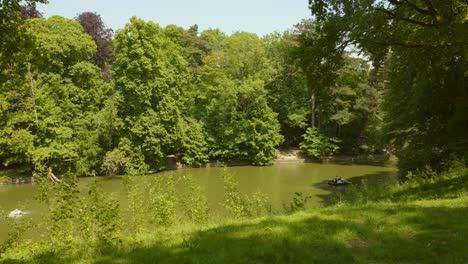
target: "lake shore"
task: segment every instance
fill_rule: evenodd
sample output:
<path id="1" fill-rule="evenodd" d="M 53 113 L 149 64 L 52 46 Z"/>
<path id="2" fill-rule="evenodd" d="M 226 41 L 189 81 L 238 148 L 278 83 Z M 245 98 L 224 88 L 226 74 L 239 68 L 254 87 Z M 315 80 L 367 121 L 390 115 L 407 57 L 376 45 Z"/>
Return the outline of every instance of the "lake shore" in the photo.
<path id="1" fill-rule="evenodd" d="M 289 149 L 285 150 L 281 150 L 277 157 L 274 161 L 274 163 L 299 163 L 308 162 L 327 163 L 350 164 L 354 163 L 359 164 L 379 164 L 387 162 L 391 162 L 395 161 L 395 157 L 387 153 L 377 154 L 370 154 L 348 155 L 336 155 L 328 156 L 321 158 L 309 158 L 303 155 L 299 149 Z"/>
<path id="2" fill-rule="evenodd" d="M 396 158 L 388 153 L 380 154 L 372 154 L 350 155 L 339 155 L 329 156 L 322 158 L 309 158 L 304 156 L 299 149 L 289 149 L 285 150 L 281 150 L 272 164 L 297 163 L 325 163 L 348 164 L 355 164 L 384 165 L 396 163 Z M 0 185 L 19 184 L 28 184 L 33 183 L 33 177 L 24 175 L 24 172 L 19 176 L 14 175 L 17 174 L 15 169 L 6 169 L 4 170 L 0 170 Z M 245 161 L 229 161 L 225 162 L 211 161 L 196 167 L 197 168 L 206 168 L 224 166 L 232 167 L 235 166 L 250 166 L 251 164 Z M 176 170 L 184 168 L 186 167 L 176 160 L 173 155 L 166 160 L 166 170 Z"/>

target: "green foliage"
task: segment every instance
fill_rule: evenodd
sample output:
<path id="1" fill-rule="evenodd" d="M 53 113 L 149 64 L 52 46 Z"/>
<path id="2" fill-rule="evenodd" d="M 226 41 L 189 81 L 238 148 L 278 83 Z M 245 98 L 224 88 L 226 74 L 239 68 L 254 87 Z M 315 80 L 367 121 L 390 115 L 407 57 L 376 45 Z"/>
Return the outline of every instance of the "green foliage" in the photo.
<path id="1" fill-rule="evenodd" d="M 26 24 L 21 18 L 21 10 L 20 1 L 16 0 L 2 0 L 0 3 L 0 59 L 0 94 L 24 84 L 24 77 L 27 71 L 27 60 L 24 58 L 29 55 L 34 48 L 34 37 L 28 32 Z M 28 0 L 26 3 L 32 5 L 36 3 L 46 3 L 46 0 Z M 2 105 L 2 99 L 7 99 L 0 96 L 0 105 Z M 1 115 L 2 110 L 0 110 Z"/>
<path id="2" fill-rule="evenodd" d="M 252 196 L 248 198 L 249 200 L 250 213 L 252 217 L 261 217 L 271 215 L 273 214 L 273 210 L 270 202 L 270 198 L 265 194 L 259 191 L 255 192 Z"/>
<path id="3" fill-rule="evenodd" d="M 466 116 L 466 107 L 458 102 L 456 98 L 465 96 L 462 87 L 466 86 L 463 80 L 463 61 L 454 61 L 452 56 L 456 56 L 456 50 L 440 50 L 428 53 L 424 50 L 417 51 L 397 49 L 394 54 L 389 60 L 389 88 L 384 106 L 387 111 L 387 121 L 384 128 L 387 133 L 387 139 L 392 141 L 399 159 L 399 166 L 403 176 L 409 171 L 419 169 L 429 166 L 438 171 L 443 170 L 443 163 L 449 159 L 452 155 L 463 156 L 467 149 L 465 131 L 467 122 L 460 115 Z M 408 86 L 412 87 L 410 91 L 402 89 Z M 422 67 L 422 65 L 432 65 L 429 67 Z M 440 138 L 441 134 L 448 135 Z"/>
<path id="4" fill-rule="evenodd" d="M 128 230 L 132 236 L 136 236 L 140 232 L 144 226 L 145 220 L 147 217 L 149 205 L 146 200 L 147 190 L 143 187 L 147 187 L 147 179 L 142 177 L 128 176 L 124 176 L 123 180 L 126 196 L 128 203 L 128 209 L 129 217 Z M 142 180 L 146 180 L 143 186 Z"/>
<path id="5" fill-rule="evenodd" d="M 68 249 L 72 246 L 72 242 L 75 240 L 77 232 L 81 230 L 78 220 L 77 210 L 80 206 L 79 191 L 76 185 L 76 178 L 71 177 L 67 180 L 67 184 L 60 183 L 52 186 L 47 194 L 47 205 L 48 205 L 46 217 L 46 240 L 55 250 Z"/>
<path id="6" fill-rule="evenodd" d="M 302 72 L 307 88 L 306 98 L 310 98 L 310 103 L 311 126 L 316 127 L 327 136 L 335 137 L 341 140 L 340 152 L 346 154 L 370 153 L 382 151 L 382 146 L 378 144 L 378 134 L 376 130 L 381 121 L 380 100 L 383 81 L 383 76 L 379 74 L 378 69 L 370 69 L 368 61 L 361 58 L 356 58 L 355 52 L 345 51 L 347 42 L 341 43 L 340 36 L 335 32 L 340 28 L 340 24 L 323 25 L 320 21 L 306 20 L 295 26 L 293 41 L 294 45 L 290 48 L 290 56 L 297 58 L 295 62 Z"/>
<path id="7" fill-rule="evenodd" d="M 241 194 L 238 187 L 238 183 L 232 174 L 228 170 L 224 170 L 222 175 L 224 191 L 224 201 L 223 206 L 232 217 L 237 218 L 258 217 L 272 213 L 271 206 L 269 203 L 269 199 L 266 195 L 259 192 L 256 193 L 251 196 Z"/>
<path id="8" fill-rule="evenodd" d="M 225 170 L 222 176 L 223 181 L 224 193 L 224 200 L 223 207 L 227 210 L 229 214 L 236 218 L 241 218 L 250 216 L 247 199 L 240 192 L 238 188 L 238 183 L 235 179 L 232 174 Z"/>
<path id="9" fill-rule="evenodd" d="M 66 73 L 69 68 L 75 64 L 82 61 L 88 61 L 96 50 L 96 45 L 91 37 L 85 33 L 80 24 L 74 20 L 58 16 L 52 16 L 47 19 L 38 18 L 27 20 L 30 28 L 36 38 L 36 52 L 34 60 L 37 60 L 38 68 L 40 72 L 51 72 L 59 74 Z"/>
<path id="10" fill-rule="evenodd" d="M 204 163 L 208 161 L 208 145 L 206 139 L 205 130 L 202 123 L 192 118 L 187 118 L 183 121 L 178 123 L 178 131 L 180 132 L 181 136 L 180 142 L 178 148 L 179 153 L 178 154 L 179 159 L 185 164 L 192 166 L 202 165 Z"/>
<path id="11" fill-rule="evenodd" d="M 140 146 L 134 146 L 132 142 L 126 137 L 121 137 L 118 147 L 119 152 L 123 153 L 124 156 L 127 157 L 126 162 L 125 172 L 129 175 L 140 175 L 146 173 L 150 170 L 149 166 L 145 162 L 145 158 L 143 154 Z"/>
<path id="12" fill-rule="evenodd" d="M 319 133 L 316 128 L 308 128 L 306 132 L 303 136 L 304 140 L 300 145 L 300 149 L 307 155 L 311 157 L 320 158 L 336 153 L 339 149 L 338 143 L 340 143 L 340 141 L 334 138 L 329 138 Z"/>
<path id="13" fill-rule="evenodd" d="M 31 219 L 27 217 L 22 217 L 12 218 L 8 217 L 8 214 L 2 210 L 0 210 L 0 221 L 4 222 L 8 226 L 9 230 L 6 240 L 0 243 L 0 260 L 2 255 L 7 249 L 12 248 L 18 247 L 23 239 L 23 237 L 26 232 L 34 227 L 34 225 Z"/>
<path id="14" fill-rule="evenodd" d="M 293 51 L 298 44 L 293 33 L 288 31 L 283 34 L 277 33 L 273 33 L 268 35 L 263 38 L 265 45 L 267 56 L 275 72 L 274 78 L 269 82 L 265 86 L 268 91 L 267 97 L 270 105 L 274 112 L 278 113 L 278 119 L 281 125 L 281 132 L 285 139 L 285 146 L 297 146 L 301 140 L 300 137 L 304 132 L 307 122 L 307 114 L 309 113 L 310 97 L 305 74 L 297 64 L 295 59 L 292 55 Z"/>
<path id="15" fill-rule="evenodd" d="M 116 149 L 113 150 L 109 152 L 107 152 L 102 165 L 102 170 L 105 171 L 106 175 L 119 175 L 124 173 L 128 162 L 128 159 L 125 153 L 120 150 L 116 148 Z"/>
<path id="16" fill-rule="evenodd" d="M 166 180 L 161 177 L 155 177 L 149 190 L 149 195 L 148 199 L 150 212 L 152 212 L 151 217 L 152 221 L 165 228 L 166 229 L 174 224 L 175 218 L 175 208 L 177 201 L 177 197 L 175 189 L 175 185 L 176 183 L 170 175 Z"/>
<path id="17" fill-rule="evenodd" d="M 116 60 L 113 67 L 114 73 L 115 86 L 122 96 L 121 108 L 119 110 L 119 114 L 124 122 L 124 128 L 122 132 L 130 141 L 134 152 L 136 147 L 144 158 L 144 162 L 152 169 L 158 170 L 163 163 L 166 155 L 177 154 L 190 164 L 200 163 L 206 160 L 204 136 L 197 121 L 182 115 L 183 111 L 191 109 L 191 76 L 187 62 L 184 58 L 182 48 L 171 40 L 160 26 L 152 22 L 147 22 L 133 17 L 124 29 L 117 31 L 115 39 L 115 48 Z M 194 130 L 187 128 L 194 124 Z"/>
<path id="18" fill-rule="evenodd" d="M 205 65 L 202 70 L 202 78 L 205 94 L 201 99 L 203 107 L 202 112 L 202 119 L 206 128 L 211 156 L 221 160 L 246 160 L 258 165 L 269 165 L 276 156 L 276 147 L 283 141 L 277 116 L 268 105 L 265 83 L 270 77 L 263 67 L 267 62 L 262 42 L 255 36 L 240 33 L 227 38 L 222 44 L 222 50 L 214 52 L 205 59 Z M 255 58 L 255 61 L 235 62 L 234 58 L 238 52 L 249 54 L 254 53 L 264 57 Z M 241 42 L 251 42 L 238 47 L 234 45 Z M 247 61 L 250 58 L 243 53 L 242 58 Z M 228 59 L 233 62 L 227 63 Z"/>
<path id="19" fill-rule="evenodd" d="M 84 200 L 81 208 L 79 208 L 79 220 L 82 226 L 82 237 L 89 239 L 89 241 L 97 243 L 102 246 L 115 245 L 118 240 L 120 227 L 119 206 L 118 201 L 111 196 L 107 196 L 101 186 L 97 179 L 94 179 L 88 187 L 88 195 Z"/>
<path id="20" fill-rule="evenodd" d="M 283 204 L 283 207 L 286 213 L 288 214 L 292 214 L 299 211 L 304 211 L 306 208 L 307 201 L 313 197 L 311 196 L 304 196 L 302 192 L 295 192 L 294 194 L 293 201 L 288 204 Z"/>
<path id="21" fill-rule="evenodd" d="M 79 175 L 91 175 L 99 171 L 100 164 L 104 153 L 99 142 L 100 136 L 99 132 L 92 129 L 96 124 L 94 114 L 99 111 L 110 89 L 109 85 L 104 83 L 100 74 L 100 69 L 87 62 L 96 48 L 91 38 L 84 33 L 81 27 L 76 21 L 57 16 L 46 19 L 31 19 L 27 21 L 28 32 L 35 40 L 35 45 L 31 53 L 24 54 L 24 60 L 28 65 L 26 74 L 22 84 L 12 87 L 9 92 L 1 92 L 0 98 L 5 98 L 4 110 L 1 114 L 0 121 L 3 125 L 0 132 L 2 136 L 0 158 L 5 166 L 19 166 L 32 169 L 32 165 L 38 163 L 49 164 L 55 173 L 60 174 L 71 171 Z"/>
<path id="22" fill-rule="evenodd" d="M 143 233 L 152 228 L 161 228 L 166 229 L 173 225 L 175 221 L 175 210 L 176 206 L 179 202 L 175 188 L 177 183 L 170 174 L 166 177 L 134 176 L 124 176 L 124 182 L 128 204 L 128 210 L 130 217 L 125 221 L 129 223 L 129 229 L 127 229 L 134 237 L 139 233 Z"/>
<path id="23" fill-rule="evenodd" d="M 185 215 L 187 215 L 188 219 L 194 223 L 199 224 L 203 224 L 207 222 L 209 217 L 209 206 L 205 191 L 201 187 L 196 185 L 195 179 L 191 176 L 183 176 L 182 180 L 184 184 L 187 188 L 186 194 L 180 198 L 182 209 Z"/>
<path id="24" fill-rule="evenodd" d="M 459 100 L 466 97 L 467 67 L 466 42 L 461 36 L 467 35 L 466 16 L 468 8 L 466 1 L 459 0 L 443 4 L 439 1 L 424 1 L 415 3 L 408 1 L 331 1 L 309 1 L 312 12 L 317 19 L 316 28 L 320 35 L 319 40 L 334 39 L 333 47 L 345 47 L 351 43 L 372 59 L 376 70 L 382 70 L 385 76 L 384 117 L 384 131 L 388 143 L 392 144 L 400 162 L 399 166 L 402 174 L 429 166 L 437 171 L 444 170 L 443 165 L 452 155 L 465 157 L 468 149 L 467 141 L 467 107 L 466 100 Z M 330 57 L 337 53 L 330 49 L 327 53 Z"/>

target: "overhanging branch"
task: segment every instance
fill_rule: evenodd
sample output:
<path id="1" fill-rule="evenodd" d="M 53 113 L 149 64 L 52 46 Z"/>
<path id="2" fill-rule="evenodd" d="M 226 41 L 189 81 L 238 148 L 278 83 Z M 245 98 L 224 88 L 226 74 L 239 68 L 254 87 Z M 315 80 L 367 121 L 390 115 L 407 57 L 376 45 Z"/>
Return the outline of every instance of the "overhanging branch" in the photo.
<path id="1" fill-rule="evenodd" d="M 388 15 L 388 19 L 405 21 L 409 23 L 418 25 L 426 27 L 436 27 L 436 25 L 431 23 L 427 23 L 420 21 L 412 19 L 399 16 L 392 12 L 386 9 L 382 8 L 378 8 L 377 10 L 382 12 Z"/>

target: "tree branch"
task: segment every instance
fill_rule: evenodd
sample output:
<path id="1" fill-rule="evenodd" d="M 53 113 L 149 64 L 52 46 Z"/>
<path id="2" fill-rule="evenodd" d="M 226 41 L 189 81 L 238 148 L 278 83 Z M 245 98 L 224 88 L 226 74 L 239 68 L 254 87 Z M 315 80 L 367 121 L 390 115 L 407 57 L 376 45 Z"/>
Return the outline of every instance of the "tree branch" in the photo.
<path id="1" fill-rule="evenodd" d="M 432 17 L 437 18 L 438 13 L 434 6 L 433 5 L 431 1 L 432 0 L 424 0 L 424 1 L 427 6 Z"/>
<path id="2" fill-rule="evenodd" d="M 386 9 L 380 8 L 376 10 L 383 12 L 389 16 L 388 19 L 398 20 L 405 21 L 409 23 L 418 25 L 426 27 L 436 27 L 436 25 L 435 24 L 427 23 L 415 20 L 408 18 L 398 16 L 394 13 Z"/>
<path id="3" fill-rule="evenodd" d="M 58 183 L 60 183 L 69 188 L 71 188 L 70 185 L 69 185 L 61 180 L 52 173 L 52 171 L 49 171 L 49 176 L 52 181 Z"/>
<path id="4" fill-rule="evenodd" d="M 430 7 L 429 6 L 429 10 L 424 9 L 418 6 L 414 3 L 410 2 L 409 0 L 405 0 L 406 4 L 411 7 L 418 12 L 425 15 L 434 16 L 434 12 L 433 14 Z M 426 0 L 425 2 L 427 2 Z"/>
<path id="5" fill-rule="evenodd" d="M 396 46 L 408 48 L 419 48 L 426 47 L 429 45 L 419 44 L 414 44 L 401 42 L 395 41 L 384 41 L 386 42 L 370 41 L 373 43 L 377 45 L 386 46 Z"/>
<path id="6" fill-rule="evenodd" d="M 420 7 L 416 4 L 412 2 L 409 0 L 403 0 L 404 2 L 396 0 L 389 0 L 389 2 L 398 7 L 401 7 L 405 2 L 408 7 L 409 7 L 421 14 L 432 17 L 433 19 L 437 24 L 438 20 L 438 17 L 437 19 L 438 14 L 437 10 L 434 7 L 431 2 L 431 0 L 423 0 L 426 5 L 428 9 L 425 9 Z"/>

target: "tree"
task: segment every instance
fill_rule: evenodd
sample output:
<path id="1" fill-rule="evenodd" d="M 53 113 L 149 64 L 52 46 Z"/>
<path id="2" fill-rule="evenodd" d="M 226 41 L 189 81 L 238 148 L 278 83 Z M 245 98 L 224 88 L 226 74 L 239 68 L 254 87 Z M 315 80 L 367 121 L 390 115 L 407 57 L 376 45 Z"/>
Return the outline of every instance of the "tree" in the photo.
<path id="1" fill-rule="evenodd" d="M 265 47 L 260 39 L 254 34 L 239 32 L 221 41 L 204 60 L 204 65 L 201 71 L 202 87 L 203 91 L 199 97 L 202 115 L 202 119 L 206 125 L 211 156 L 221 160 L 240 160 L 249 161 L 254 164 L 263 165 L 270 164 L 276 155 L 276 147 L 282 142 L 283 138 L 280 134 L 280 127 L 276 115 L 268 105 L 265 83 L 272 78 L 269 62 L 266 57 Z"/>
<path id="2" fill-rule="evenodd" d="M 293 55 L 293 50 L 300 44 L 296 41 L 294 33 L 287 31 L 282 34 L 278 33 L 273 33 L 262 38 L 266 48 L 266 54 L 272 65 L 276 74 L 272 81 L 266 84 L 266 88 L 268 91 L 268 96 L 269 104 L 274 112 L 278 113 L 278 119 L 281 125 L 281 133 L 285 138 L 285 145 L 288 147 L 297 147 L 299 143 L 307 125 L 310 102 L 309 101 L 310 96 L 305 74 L 297 64 L 296 59 Z"/>
<path id="3" fill-rule="evenodd" d="M 119 113 L 124 121 L 125 127 L 124 132 L 126 145 L 133 152 L 140 153 L 145 163 L 153 169 L 160 169 L 166 155 L 175 154 L 187 162 L 195 164 L 206 160 L 206 144 L 202 130 L 202 125 L 190 118 L 190 112 L 186 115 L 181 114 L 191 110 L 192 101 L 191 92 L 191 77 L 188 64 L 184 58 L 182 48 L 171 40 L 160 26 L 152 22 L 146 22 L 133 16 L 124 29 L 117 31 L 115 39 L 115 48 L 116 60 L 113 67 L 115 79 L 115 86 L 122 96 Z M 140 164 L 141 158 L 136 158 Z"/>
<path id="4" fill-rule="evenodd" d="M 39 166 L 47 165 L 54 173 L 61 174 L 68 172 L 72 172 L 78 175 L 89 175 L 95 173 L 99 173 L 103 155 L 103 148 L 100 144 L 100 130 L 96 130 L 97 122 L 94 117 L 103 107 L 110 90 L 108 85 L 104 83 L 100 75 L 100 69 L 89 62 L 96 49 L 96 45 L 90 36 L 85 33 L 79 23 L 73 20 L 57 16 L 53 16 L 47 19 L 33 19 L 27 20 L 31 32 L 36 40 L 36 47 L 31 60 L 31 75 L 35 84 L 38 118 L 31 131 L 36 137 L 33 150 L 28 155 L 31 162 Z"/>
<path id="5" fill-rule="evenodd" d="M 199 36 L 198 30 L 198 26 L 195 24 L 186 30 L 182 28 L 175 25 L 168 25 L 164 30 L 165 34 L 173 41 L 179 45 L 183 48 L 184 56 L 191 67 L 195 75 L 199 75 L 199 69 L 203 64 L 203 58 L 208 54 L 210 50 L 209 43 L 204 39 Z"/>
<path id="6" fill-rule="evenodd" d="M 34 38 L 28 31 L 24 21 L 21 18 L 21 7 L 18 1 L 12 1 L 2 0 L 0 3 L 0 162 L 5 166 L 12 166 L 26 163 L 29 159 L 27 154 L 32 150 L 35 138 L 29 129 L 34 123 L 34 113 L 31 93 L 32 89 L 28 84 L 30 79 L 27 76 L 29 67 L 28 60 L 34 47 Z M 45 1 L 35 1 L 26 1 L 26 5 L 33 5 L 36 3 L 45 3 Z"/>
<path id="7" fill-rule="evenodd" d="M 103 76 L 106 81 L 110 81 L 111 78 L 110 73 L 109 65 L 113 58 L 113 49 L 111 43 L 113 36 L 113 30 L 105 26 L 100 15 L 94 12 L 83 12 L 76 17 L 76 19 L 81 25 L 86 33 L 90 35 L 93 39 L 96 44 L 97 49 L 92 59 L 93 63 L 101 68 Z"/>
<path id="8" fill-rule="evenodd" d="M 343 46 L 354 45 L 371 57 L 377 70 L 384 62 L 389 72 L 384 100 L 386 112 L 385 125 L 389 141 L 393 142 L 402 174 L 405 175 L 407 171 L 429 166 L 437 170 L 444 169 L 443 164 L 453 155 L 466 156 L 468 152 L 468 140 L 465 132 L 468 124 L 467 75 L 468 60 L 466 54 L 468 44 L 464 38 L 468 33 L 468 21 L 466 17 L 468 10 L 468 3 L 462 0 L 448 1 L 431 0 L 423 1 L 355 1 L 322 0 L 309 2 L 312 12 L 316 18 L 319 30 L 326 36 L 333 36 L 338 40 L 337 44 Z"/>
<path id="9" fill-rule="evenodd" d="M 20 83 L 23 76 L 27 71 L 27 62 L 23 59 L 25 55 L 29 53 L 33 47 L 34 43 L 32 38 L 28 33 L 23 21 L 21 18 L 21 7 L 18 0 L 1 0 L 0 3 L 0 81 L 0 87 L 3 89 L 10 87 L 16 86 Z M 35 3 L 45 3 L 45 0 L 30 0 L 25 3 L 32 6 Z"/>
<path id="10" fill-rule="evenodd" d="M 39 11 L 37 9 L 35 3 L 29 3 L 31 4 L 21 5 L 21 18 L 24 20 L 34 18 L 42 18 L 43 16 L 43 14 Z"/>
<path id="11" fill-rule="evenodd" d="M 320 117 L 321 111 L 325 110 L 327 102 L 331 101 L 329 89 L 334 85 L 337 78 L 338 69 L 342 68 L 343 62 L 343 55 L 345 46 L 338 43 L 339 39 L 332 34 L 323 34 L 321 28 L 317 26 L 316 22 L 312 20 L 304 20 L 295 26 L 293 33 L 295 36 L 295 40 L 298 44 L 291 52 L 292 56 L 296 59 L 298 65 L 305 74 L 308 87 L 308 93 L 310 100 L 310 120 L 311 127 L 316 127 L 320 129 L 320 120 L 325 119 Z M 325 29 L 335 32 L 335 24 Z"/>
<path id="12" fill-rule="evenodd" d="M 295 26 L 295 30 L 291 32 L 294 45 L 290 49 L 296 64 L 302 70 L 307 88 L 307 94 L 310 99 L 309 103 L 310 123 L 310 127 L 316 127 L 318 132 L 329 137 L 336 137 L 340 139 L 340 153 L 355 154 L 365 152 L 378 152 L 381 147 L 376 139 L 376 129 L 379 123 L 378 112 L 380 103 L 377 89 L 379 82 L 371 82 L 369 65 L 367 61 L 346 50 L 347 44 L 333 34 L 342 26 L 336 22 L 323 27 L 318 21 L 306 20 Z"/>

